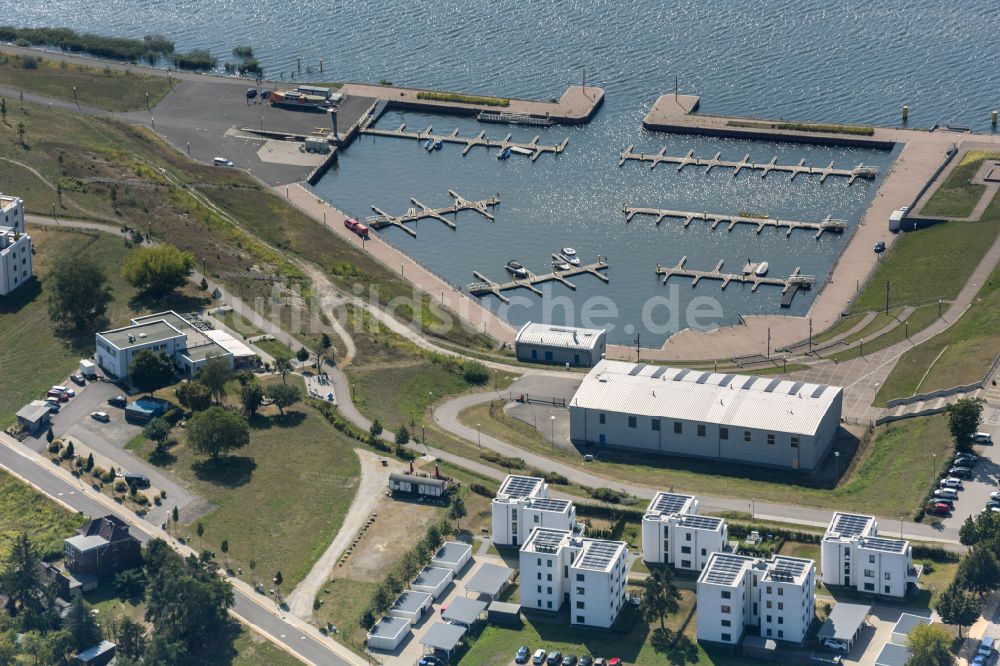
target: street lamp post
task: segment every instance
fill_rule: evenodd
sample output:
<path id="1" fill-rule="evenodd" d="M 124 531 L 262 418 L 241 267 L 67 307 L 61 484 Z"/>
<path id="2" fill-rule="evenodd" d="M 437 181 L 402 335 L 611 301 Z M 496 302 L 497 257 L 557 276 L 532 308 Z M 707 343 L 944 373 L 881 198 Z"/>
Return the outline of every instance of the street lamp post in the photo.
<path id="1" fill-rule="evenodd" d="M 751 519 L 754 520 L 755 518 L 755 498 L 751 498 Z"/>
<path id="2" fill-rule="evenodd" d="M 835 487 L 839 480 L 839 460 L 840 454 L 839 450 L 834 452 L 835 462 Z"/>
<path id="3" fill-rule="evenodd" d="M 481 425 L 480 423 L 477 423 L 476 428 L 477 426 L 477 442 L 479 447 L 481 448 L 481 433 L 480 429 Z"/>
<path id="4" fill-rule="evenodd" d="M 556 418 L 554 415 L 550 415 L 550 421 L 551 429 L 550 437 L 553 447 L 555 447 L 554 430 L 554 425 Z"/>

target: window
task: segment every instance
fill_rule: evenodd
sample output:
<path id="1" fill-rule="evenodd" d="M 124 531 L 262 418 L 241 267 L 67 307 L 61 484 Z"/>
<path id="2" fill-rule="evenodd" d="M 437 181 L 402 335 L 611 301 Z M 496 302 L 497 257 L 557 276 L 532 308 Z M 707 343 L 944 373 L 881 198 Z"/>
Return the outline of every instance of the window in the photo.
<path id="1" fill-rule="evenodd" d="M 585 605 L 583 601 L 577 601 L 576 604 L 576 608 L 579 609 L 584 609 L 585 607 Z"/>
<path id="2" fill-rule="evenodd" d="M 676 434 L 682 434 L 683 430 L 683 426 L 682 422 L 676 421 L 673 424 L 673 432 Z"/>
<path id="3" fill-rule="evenodd" d="M 791 436 L 790 441 L 791 448 L 798 448 L 799 446 L 799 436 L 795 435 Z"/>
<path id="4" fill-rule="evenodd" d="M 546 561 L 547 567 L 551 568 L 553 566 L 553 562 L 552 560 L 548 560 Z"/>
<path id="5" fill-rule="evenodd" d="M 681 550 L 682 554 L 690 554 L 691 552 L 691 547 L 689 546 L 682 546 Z"/>
<path id="6" fill-rule="evenodd" d="M 723 642 L 731 642 L 731 635 L 728 633 L 723 633 L 719 636 Z"/>
<path id="7" fill-rule="evenodd" d="M 548 609 L 552 609 L 552 601 L 548 601 L 547 603 L 547 607 Z"/>
<path id="8" fill-rule="evenodd" d="M 772 602 L 771 600 L 767 600 L 766 603 L 766 608 L 770 609 L 771 607 L 772 609 Z"/>
<path id="9" fill-rule="evenodd" d="M 599 424 L 603 425 L 604 424 L 606 423 L 606 416 L 604 413 L 600 413 L 599 416 Z"/>
<path id="10" fill-rule="evenodd" d="M 697 427 L 697 436 L 702 437 L 706 436 L 706 426 L 702 424 L 698 424 Z"/>
<path id="11" fill-rule="evenodd" d="M 777 593 L 779 596 L 783 596 L 783 588 L 778 587 Z"/>
<path id="12" fill-rule="evenodd" d="M 875 575 L 874 570 L 869 569 L 865 569 L 864 572 L 864 576 L 867 578 L 873 578 Z"/>
<path id="13" fill-rule="evenodd" d="M 541 572 L 538 572 L 537 575 L 537 580 L 541 580 L 542 576 Z"/>
<path id="14" fill-rule="evenodd" d="M 778 610 L 783 610 L 783 602 L 778 602 L 777 607 Z"/>
<path id="15" fill-rule="evenodd" d="M 661 426 L 660 419 L 654 418 L 651 422 L 651 427 L 653 431 L 655 431 L 659 432 L 661 430 Z"/>
<path id="16" fill-rule="evenodd" d="M 537 601 L 537 605 L 540 609 L 542 606 L 542 601 L 543 600 L 539 599 Z"/>
<path id="17" fill-rule="evenodd" d="M 731 625 L 731 620 L 727 620 L 723 619 L 725 620 L 721 620 L 721 626 L 724 627 L 730 627 Z"/>
<path id="18" fill-rule="evenodd" d="M 766 633 L 768 637 L 772 636 L 772 629 L 768 628 L 766 631 Z"/>
<path id="19" fill-rule="evenodd" d="M 542 592 L 542 587 L 543 586 L 539 585 L 537 587 L 537 593 L 541 594 Z"/>
<path id="20" fill-rule="evenodd" d="M 534 518 L 534 523 L 537 524 L 540 522 L 540 516 L 537 514 L 535 514 L 533 518 Z"/>
<path id="21" fill-rule="evenodd" d="M 779 625 L 783 624 L 783 616 L 778 616 L 778 623 Z"/>
<path id="22" fill-rule="evenodd" d="M 707 550 L 706 548 L 702 548 L 701 551 L 701 556 L 704 557 L 707 555 Z"/>
<path id="23" fill-rule="evenodd" d="M 686 541 L 690 541 L 692 540 L 692 536 L 690 532 L 689 532 L 685 534 L 685 539 Z"/>
<path id="24" fill-rule="evenodd" d="M 772 621 L 772 617 L 769 613 L 766 617 L 766 621 L 767 623 L 771 623 Z"/>
<path id="25" fill-rule="evenodd" d="M 583 574 L 577 572 L 576 577 L 577 582 L 584 582 L 585 579 Z"/>
<path id="26" fill-rule="evenodd" d="M 729 436 L 729 429 L 721 426 L 720 431 L 720 440 L 728 440 Z"/>
<path id="27" fill-rule="evenodd" d="M 891 578 L 890 572 L 885 572 L 884 577 L 886 581 L 890 580 Z"/>
<path id="28" fill-rule="evenodd" d="M 578 615 L 576 621 L 581 624 L 585 623 L 585 617 L 581 615 Z"/>
<path id="29" fill-rule="evenodd" d="M 542 565 L 542 561 L 541 558 L 537 558 L 537 565 L 540 567 Z"/>
<path id="30" fill-rule="evenodd" d="M 872 583 L 865 583 L 863 588 L 867 591 L 874 591 L 875 589 L 874 584 Z"/>
<path id="31" fill-rule="evenodd" d="M 731 612 L 730 606 L 728 605 L 722 605 L 721 608 L 721 612 L 727 614 Z"/>
<path id="32" fill-rule="evenodd" d="M 775 435 L 772 433 L 768 433 L 767 436 L 767 444 L 770 445 L 774 445 L 775 443 Z"/>
<path id="33" fill-rule="evenodd" d="M 552 581 L 552 574 L 550 573 L 548 574 L 547 575 L 547 581 L 550 582 Z"/>
<path id="34" fill-rule="evenodd" d="M 783 630 L 779 630 L 778 633 L 778 638 L 783 638 Z"/>
<path id="35" fill-rule="evenodd" d="M 884 590 L 886 594 L 890 594 L 891 592 L 891 586 L 889 585 L 885 585 L 884 588 Z"/>
<path id="36" fill-rule="evenodd" d="M 584 595 L 585 593 L 585 591 L 583 587 L 576 587 L 576 594 L 580 595 Z"/>
<path id="37" fill-rule="evenodd" d="M 726 599 L 730 599 L 731 597 L 731 592 L 729 591 L 722 591 L 721 594 L 721 598 Z"/>
<path id="38" fill-rule="evenodd" d="M 875 556 L 873 555 L 869 555 L 869 563 L 875 564 Z"/>
<path id="39" fill-rule="evenodd" d="M 751 431 L 745 429 L 744 434 L 744 442 L 750 443 L 751 441 Z"/>
<path id="40" fill-rule="evenodd" d="M 631 428 L 636 428 L 637 424 L 637 417 L 633 416 L 629 416 L 628 419 L 628 427 Z"/>
<path id="41" fill-rule="evenodd" d="M 684 568 L 691 568 L 691 565 L 690 560 L 682 560 L 681 563 L 681 567 Z"/>
<path id="42" fill-rule="evenodd" d="M 766 588 L 766 592 L 767 594 L 771 594 L 772 592 L 772 588 L 769 584 Z"/>
<path id="43" fill-rule="evenodd" d="M 548 586 L 550 587 L 547 587 L 547 594 L 552 594 L 552 587 Z"/>

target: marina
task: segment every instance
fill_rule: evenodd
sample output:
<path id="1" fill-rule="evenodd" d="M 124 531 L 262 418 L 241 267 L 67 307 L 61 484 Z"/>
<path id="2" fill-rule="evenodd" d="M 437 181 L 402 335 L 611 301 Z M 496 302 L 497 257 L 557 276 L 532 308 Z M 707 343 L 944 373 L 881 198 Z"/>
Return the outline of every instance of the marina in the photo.
<path id="1" fill-rule="evenodd" d="M 849 169 L 834 168 L 834 160 L 825 167 L 806 165 L 804 157 L 796 164 L 778 164 L 776 155 L 768 162 L 751 161 L 749 152 L 740 161 L 722 160 L 720 151 L 711 158 L 694 157 L 694 150 L 689 150 L 685 156 L 666 155 L 667 148 L 663 146 L 657 154 L 648 154 L 634 151 L 634 145 L 630 145 L 621 153 L 619 167 L 629 160 L 651 163 L 651 170 L 661 163 L 677 165 L 678 172 L 689 166 L 704 166 L 706 175 L 715 167 L 735 169 L 733 176 L 736 177 L 744 169 L 762 172 L 760 177 L 765 178 L 771 171 L 791 173 L 791 181 L 800 174 L 820 175 L 820 183 L 824 182 L 830 176 L 848 177 L 848 184 L 852 184 L 857 178 L 868 179 L 875 179 L 879 172 L 878 168 L 861 164 Z"/>
<path id="2" fill-rule="evenodd" d="M 764 228 L 786 229 L 786 237 L 790 237 L 794 229 L 799 229 L 815 231 L 815 238 L 819 238 L 824 232 L 841 233 L 847 229 L 847 223 L 843 220 L 833 219 L 830 215 L 818 222 L 784 220 L 767 216 L 741 215 L 636 207 L 626 206 L 623 209 L 628 224 L 636 214 L 656 217 L 655 224 L 659 225 L 665 218 L 675 218 L 683 221 L 683 226 L 687 228 L 693 220 L 704 220 L 714 231 L 722 222 L 727 222 L 727 231 L 731 231 L 739 224 L 746 224 L 756 226 L 756 233 L 760 234 Z"/>
<path id="3" fill-rule="evenodd" d="M 791 302 L 791 298 L 798 289 L 809 289 L 816 281 L 816 277 L 802 274 L 798 266 L 787 278 L 760 276 L 757 269 L 759 264 L 748 263 L 741 273 L 727 273 L 722 271 L 724 260 L 719 260 L 714 269 L 709 271 L 690 269 L 685 267 L 688 257 L 684 256 L 675 266 L 656 265 L 656 275 L 661 276 L 664 284 L 672 277 L 686 277 L 692 279 L 692 287 L 696 286 L 702 279 L 721 280 L 723 290 L 732 282 L 752 285 L 751 291 L 755 292 L 761 285 L 777 286 L 782 288 L 782 295 L 789 297 L 782 300 L 782 307 L 788 307 Z"/>
<path id="4" fill-rule="evenodd" d="M 416 239 L 416 231 L 405 225 L 410 222 L 415 222 L 422 219 L 435 219 L 442 222 L 455 231 L 456 223 L 444 216 L 467 210 L 477 212 L 491 222 L 495 221 L 495 216 L 487 209 L 496 206 L 500 203 L 499 195 L 480 200 L 468 200 L 449 188 L 448 193 L 453 199 L 453 205 L 439 208 L 431 208 L 413 197 L 409 198 L 413 206 L 404 215 L 394 216 L 371 204 L 371 209 L 378 214 L 367 218 L 366 223 L 376 230 L 390 226 L 394 226 L 401 229 Z"/>
<path id="5" fill-rule="evenodd" d="M 484 130 L 475 136 L 459 136 L 459 128 L 448 134 L 433 134 L 433 126 L 428 126 L 425 130 L 414 132 L 406 129 L 406 123 L 401 124 L 397 129 L 391 130 L 372 127 L 370 123 L 361 129 L 362 134 L 410 139 L 424 144 L 428 141 L 463 145 L 462 156 L 467 155 L 470 150 L 475 147 L 483 147 L 489 149 L 498 149 L 501 153 L 505 150 L 524 155 L 530 156 L 531 161 L 535 161 L 541 155 L 545 153 L 560 154 L 564 151 L 569 141 L 568 137 L 557 145 L 538 144 L 540 136 L 536 135 L 530 142 L 519 142 L 511 140 L 512 134 L 507 134 L 503 139 L 499 140 L 488 138 Z"/>
<path id="6" fill-rule="evenodd" d="M 609 277 L 600 271 L 608 270 L 608 263 L 600 258 L 595 263 L 570 267 L 564 271 L 554 267 L 551 272 L 543 274 L 536 274 L 525 268 L 526 277 L 522 278 L 513 277 L 509 282 L 496 282 L 479 271 L 473 271 L 473 275 L 481 282 L 471 284 L 466 287 L 466 291 L 475 296 L 483 296 L 492 294 L 505 303 L 509 303 L 509 299 L 502 294 L 502 292 L 520 288 L 528 289 L 540 297 L 544 294 L 535 285 L 553 281 L 559 282 L 571 290 L 576 291 L 576 285 L 568 281 L 567 278 L 585 274 L 593 275 L 605 283 L 609 283 Z M 552 259 L 558 261 L 560 255 L 553 254 Z"/>

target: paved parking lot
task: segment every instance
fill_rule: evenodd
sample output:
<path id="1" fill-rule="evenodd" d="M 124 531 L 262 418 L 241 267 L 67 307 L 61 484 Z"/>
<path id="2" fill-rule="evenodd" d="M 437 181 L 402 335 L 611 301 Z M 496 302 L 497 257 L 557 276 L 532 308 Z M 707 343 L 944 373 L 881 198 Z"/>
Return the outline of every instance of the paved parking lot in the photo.
<path id="1" fill-rule="evenodd" d="M 903 613 L 908 613 L 927 617 L 929 612 L 925 609 L 909 609 L 875 605 L 868 619 L 868 624 L 862 628 L 859 638 L 855 642 L 851 651 L 844 660 L 843 664 L 856 664 L 860 666 L 869 666 L 875 663 L 877 658 L 886 642 L 891 642 L 891 636 L 893 627 Z"/>
<path id="2" fill-rule="evenodd" d="M 989 498 L 990 493 L 1000 489 L 1000 453 L 996 444 L 1000 439 L 1000 406 L 989 404 L 984 408 L 982 430 L 991 434 L 995 443 L 991 446 L 975 446 L 975 452 L 982 457 L 974 469 L 972 478 L 963 482 L 964 490 L 960 491 L 958 500 L 955 504 L 955 509 L 951 516 L 943 520 L 944 526 L 958 529 L 968 516 L 977 514 L 982 511 Z"/>

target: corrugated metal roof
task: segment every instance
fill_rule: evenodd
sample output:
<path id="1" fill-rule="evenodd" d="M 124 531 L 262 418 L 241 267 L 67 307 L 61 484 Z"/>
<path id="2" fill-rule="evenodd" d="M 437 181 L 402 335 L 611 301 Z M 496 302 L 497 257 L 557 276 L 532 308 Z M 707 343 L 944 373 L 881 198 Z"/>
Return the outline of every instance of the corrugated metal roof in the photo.
<path id="1" fill-rule="evenodd" d="M 605 333 L 604 329 L 589 329 L 528 322 L 519 331 L 515 340 L 516 344 L 525 344 L 586 350 L 593 350 Z"/>
<path id="2" fill-rule="evenodd" d="M 807 435 L 813 435 L 842 389 L 805 383 L 795 392 L 790 391 L 797 382 L 780 379 L 776 385 L 772 380 L 756 382 L 764 378 L 711 373 L 704 380 L 700 374 L 668 368 L 655 379 L 653 366 L 643 366 L 638 373 L 633 374 L 636 364 L 619 361 L 603 360 L 587 375 L 571 402 L 570 406 L 654 417 L 682 419 L 697 422 Z"/>

